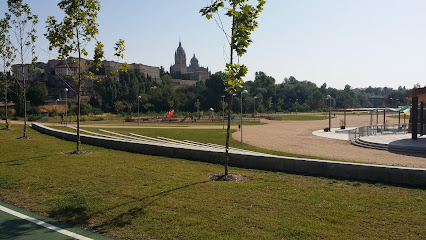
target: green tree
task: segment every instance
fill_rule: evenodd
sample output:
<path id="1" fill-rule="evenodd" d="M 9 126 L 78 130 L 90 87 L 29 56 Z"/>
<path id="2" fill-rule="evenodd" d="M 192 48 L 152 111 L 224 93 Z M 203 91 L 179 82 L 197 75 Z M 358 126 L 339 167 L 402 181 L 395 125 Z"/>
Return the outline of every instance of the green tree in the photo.
<path id="1" fill-rule="evenodd" d="M 273 96 L 269 97 L 268 102 L 268 115 L 270 113 L 273 105 L 272 97 Z"/>
<path id="2" fill-rule="evenodd" d="M 22 76 L 22 87 L 21 85 L 24 107 L 24 119 L 23 138 L 27 138 L 26 130 L 27 126 L 27 117 L 26 84 L 26 75 L 24 69 L 24 64 L 30 52 L 32 56 L 31 62 L 33 63 L 38 59 L 34 57 L 35 53 L 35 42 L 37 37 L 36 32 L 35 26 L 38 22 L 38 15 L 32 14 L 31 9 L 28 4 L 25 3 L 21 0 L 7 0 L 9 13 L 5 16 L 10 17 L 11 28 L 15 36 L 16 40 L 16 44 L 15 48 L 18 56 L 21 68 L 20 73 Z M 32 71 L 30 68 L 29 73 Z"/>
<path id="3" fill-rule="evenodd" d="M 212 18 L 214 14 L 218 14 L 219 9 L 225 9 L 226 11 L 225 15 L 232 19 L 231 34 L 226 33 L 223 25 L 218 25 L 222 30 L 227 38 L 230 48 L 230 55 L 229 62 L 226 66 L 225 72 L 227 77 L 224 82 L 225 86 L 225 90 L 229 95 L 229 105 L 227 113 L 228 117 L 226 144 L 225 159 L 225 180 L 228 176 L 229 148 L 230 126 L 230 121 L 233 97 L 241 87 L 243 82 L 242 78 L 246 75 L 248 69 L 245 65 L 235 64 L 234 61 L 234 52 L 239 58 L 246 53 L 248 47 L 252 41 L 250 37 L 251 33 L 259 26 L 256 20 L 263 9 L 265 2 L 264 0 L 258 0 L 258 6 L 253 6 L 248 4 L 249 0 L 214 0 L 211 5 L 205 7 L 200 10 L 200 13 L 208 19 Z"/>
<path id="4" fill-rule="evenodd" d="M 27 98 L 30 102 L 31 104 L 36 106 L 43 105 L 45 100 L 47 99 L 48 92 L 46 86 L 44 82 L 36 81 L 32 83 L 31 83 L 28 89 L 27 94 Z"/>
<path id="5" fill-rule="evenodd" d="M 125 43 L 123 39 L 119 39 L 115 44 L 114 48 L 115 52 L 114 56 L 118 57 L 117 58 L 117 62 L 119 62 L 119 59 L 124 59 Z M 128 71 L 129 66 L 126 61 L 125 63 L 120 64 L 119 70 L 118 71 L 119 73 L 123 73 Z"/>
<path id="6" fill-rule="evenodd" d="M 124 114 L 125 110 L 130 111 L 132 104 L 126 101 L 116 101 L 114 104 L 114 108 L 116 112 L 120 114 Z"/>
<path id="7" fill-rule="evenodd" d="M 94 74 L 90 72 L 86 73 L 83 72 L 82 60 L 82 56 L 87 56 L 88 54 L 85 48 L 88 42 L 95 38 L 98 33 L 97 15 L 101 7 L 98 0 L 62 0 L 58 5 L 61 10 L 64 10 L 65 14 L 63 21 L 58 23 L 58 22 L 53 16 L 49 16 L 46 21 L 47 25 L 47 32 L 45 35 L 50 44 L 49 47 L 50 50 L 57 49 L 59 54 L 59 59 L 64 59 L 68 57 L 73 53 L 78 53 L 78 72 L 77 76 L 72 76 L 78 85 L 77 94 L 77 103 L 78 107 L 77 116 L 77 148 L 75 153 L 80 153 L 80 122 L 81 88 L 82 80 L 87 77 L 93 77 Z M 93 61 L 94 69 L 99 69 L 100 60 L 103 56 L 102 44 L 98 41 L 95 48 L 95 53 Z"/>
<path id="8" fill-rule="evenodd" d="M 15 53 L 15 49 L 10 39 L 9 29 L 11 28 L 9 21 L 11 17 L 7 15 L 6 17 L 0 20 L 0 58 L 2 59 L 3 71 L 2 78 L 0 79 L 0 83 L 3 88 L 4 94 L 5 109 L 6 129 L 9 129 L 8 114 L 8 100 L 9 78 L 10 78 L 9 69 L 11 65 L 15 58 L 14 51 Z"/>
<path id="9" fill-rule="evenodd" d="M 154 107 L 154 105 L 150 103 L 146 103 L 142 106 L 144 107 L 147 112 L 149 110 L 147 109 Z"/>
<path id="10" fill-rule="evenodd" d="M 280 96 L 277 101 L 277 109 L 278 111 L 282 111 L 282 107 L 284 103 L 284 101 Z"/>

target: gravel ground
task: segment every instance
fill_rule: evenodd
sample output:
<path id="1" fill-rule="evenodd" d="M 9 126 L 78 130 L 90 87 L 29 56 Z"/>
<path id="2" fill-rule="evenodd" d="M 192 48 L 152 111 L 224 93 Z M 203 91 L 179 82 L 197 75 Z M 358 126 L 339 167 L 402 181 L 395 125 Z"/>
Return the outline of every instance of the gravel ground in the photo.
<path id="1" fill-rule="evenodd" d="M 251 125 L 243 126 L 243 137 L 244 143 L 271 150 L 314 156 L 331 159 L 355 162 L 371 163 L 384 165 L 422 168 L 426 168 L 426 157 L 420 157 L 410 156 L 379 150 L 367 149 L 351 145 L 348 141 L 339 140 L 326 138 L 313 135 L 312 132 L 318 130 L 328 127 L 328 118 L 327 120 L 305 121 L 274 121 L 264 120 L 269 124 L 263 125 Z M 347 127 L 365 126 L 370 124 L 370 116 L 366 115 L 356 116 L 358 115 L 347 115 Z M 339 127 L 339 121 L 344 117 L 339 115 L 332 119 L 332 128 Z M 385 117 L 389 124 L 398 124 L 398 118 Z M 233 134 L 233 139 L 240 140 L 240 132 L 238 131 Z M 383 115 L 379 115 L 379 124 L 383 124 Z M 376 124 L 376 116 L 374 116 L 373 123 Z M 403 123 L 403 118 L 400 122 Z"/>

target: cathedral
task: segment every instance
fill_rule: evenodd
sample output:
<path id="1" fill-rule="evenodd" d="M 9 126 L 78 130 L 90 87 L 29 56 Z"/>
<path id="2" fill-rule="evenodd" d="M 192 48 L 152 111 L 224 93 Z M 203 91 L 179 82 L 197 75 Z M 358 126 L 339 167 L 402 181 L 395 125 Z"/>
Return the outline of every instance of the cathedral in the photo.
<path id="1" fill-rule="evenodd" d="M 208 68 L 200 67 L 197 59 L 194 54 L 190 61 L 190 65 L 188 67 L 186 64 L 186 55 L 184 49 L 179 41 L 179 45 L 175 53 L 175 64 L 170 67 L 170 72 L 173 78 L 179 78 L 183 80 L 196 80 L 194 81 L 206 80 L 210 75 Z"/>

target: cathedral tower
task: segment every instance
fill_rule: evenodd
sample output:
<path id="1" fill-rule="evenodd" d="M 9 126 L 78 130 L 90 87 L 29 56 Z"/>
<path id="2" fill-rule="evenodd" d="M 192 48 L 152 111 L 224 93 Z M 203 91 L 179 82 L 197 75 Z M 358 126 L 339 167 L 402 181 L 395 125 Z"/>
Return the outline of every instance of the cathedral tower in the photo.
<path id="1" fill-rule="evenodd" d="M 181 44 L 181 42 L 179 42 L 179 45 L 175 53 L 175 64 L 170 68 L 170 72 L 179 72 L 183 74 L 187 73 L 186 59 L 186 55 L 184 50 Z"/>

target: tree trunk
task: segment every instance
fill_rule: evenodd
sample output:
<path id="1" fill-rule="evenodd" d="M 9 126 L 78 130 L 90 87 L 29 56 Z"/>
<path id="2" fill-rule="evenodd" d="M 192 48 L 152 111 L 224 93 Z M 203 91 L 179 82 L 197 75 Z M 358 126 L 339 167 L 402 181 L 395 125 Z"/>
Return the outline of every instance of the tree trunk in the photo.
<path id="1" fill-rule="evenodd" d="M 5 120 L 6 125 L 6 129 L 9 129 L 8 118 L 8 98 L 7 94 L 8 86 L 8 80 L 6 74 L 6 64 L 4 64 L 3 69 L 4 69 L 2 77 L 4 81 L 4 92 L 5 108 L 5 112 L 6 122 Z"/>
<path id="2" fill-rule="evenodd" d="M 23 91 L 22 89 L 24 104 L 24 123 L 23 134 L 23 138 L 25 138 L 27 137 L 26 133 L 27 123 L 27 108 L 26 91 L 26 81 L 24 68 L 23 53 L 23 47 L 21 43 L 21 68 L 23 79 Z"/>
<path id="3" fill-rule="evenodd" d="M 230 128 L 231 114 L 233 98 L 233 94 L 231 92 L 228 108 L 228 114 L 227 133 L 226 142 L 225 161 L 225 176 L 229 175 L 228 174 L 229 153 L 229 148 Z M 231 66 L 233 63 L 233 47 L 232 47 L 234 42 L 233 37 L 235 26 L 235 19 L 233 16 L 232 24 L 231 35 L 230 62 Z M 233 4 L 233 8 L 235 11 L 236 6 L 234 2 Z"/>
<path id="4" fill-rule="evenodd" d="M 230 100 L 229 102 L 227 116 L 228 116 L 227 127 L 226 147 L 225 158 L 225 175 L 228 175 L 228 171 L 229 155 L 229 147 L 230 131 L 231 113 L 233 99 L 233 95 L 230 96 Z"/>
<path id="5" fill-rule="evenodd" d="M 5 79 L 5 109 L 6 125 L 6 129 L 9 129 L 8 116 L 8 98 L 7 94 L 8 86 L 8 80 L 6 76 Z"/>
<path id="6" fill-rule="evenodd" d="M 77 147 L 76 151 L 79 152 L 80 150 L 80 115 L 81 91 L 81 54 L 79 38 L 79 33 L 77 28 L 77 35 L 78 53 L 78 79 L 77 102 L 78 107 L 77 114 Z"/>

